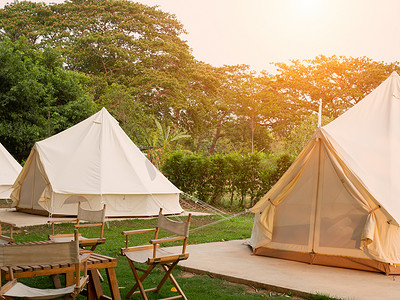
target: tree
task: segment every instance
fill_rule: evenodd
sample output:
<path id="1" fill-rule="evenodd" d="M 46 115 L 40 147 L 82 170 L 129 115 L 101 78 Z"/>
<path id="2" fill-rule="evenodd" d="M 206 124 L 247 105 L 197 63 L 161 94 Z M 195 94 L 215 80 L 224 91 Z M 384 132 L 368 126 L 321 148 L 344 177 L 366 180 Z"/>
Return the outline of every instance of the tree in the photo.
<path id="1" fill-rule="evenodd" d="M 156 8 L 125 0 L 68 0 L 60 4 L 31 3 L 27 1 L 15 2 L 0 10 L 0 34 L 14 40 L 22 35 L 27 36 L 30 42 L 41 47 L 46 46 L 56 47 L 61 53 L 68 69 L 75 70 L 100 78 L 109 85 L 115 83 L 127 87 L 134 100 L 142 103 L 146 113 L 151 113 L 160 121 L 165 120 L 177 123 L 180 110 L 186 106 L 186 93 L 188 89 L 187 74 L 191 73 L 194 60 L 186 43 L 178 37 L 184 32 L 183 27 L 174 16 Z M 100 90 L 95 97 L 95 101 L 104 92 Z"/>
<path id="2" fill-rule="evenodd" d="M 335 118 L 351 107 L 363 98 L 374 89 L 395 70 L 399 71 L 400 67 L 398 63 L 393 63 L 389 64 L 382 62 L 376 62 L 366 57 L 358 58 L 339 57 L 335 56 L 328 57 L 320 55 L 313 59 L 300 61 L 294 59 L 290 64 L 280 63 L 276 63 L 277 70 L 276 81 L 276 89 L 281 95 L 286 107 L 285 112 L 287 119 L 283 119 L 284 123 L 280 130 L 281 134 L 285 135 L 289 134 L 292 128 L 297 126 L 306 118 L 313 113 L 317 113 L 320 101 L 322 101 L 322 113 L 329 118 Z"/>
<path id="3" fill-rule="evenodd" d="M 148 132 L 147 128 L 153 127 L 154 123 L 154 118 L 150 115 L 145 113 L 144 105 L 134 97 L 127 87 L 114 83 L 104 88 L 103 93 L 96 102 L 99 107 L 106 107 L 111 114 L 118 120 L 121 127 L 135 143 L 142 146 L 146 144 L 146 140 Z"/>
<path id="4" fill-rule="evenodd" d="M 180 130 L 176 127 L 171 129 L 171 126 L 163 126 L 155 119 L 156 129 L 150 133 L 148 129 L 147 135 L 146 144 L 151 147 L 148 153 L 149 158 L 156 167 L 160 167 L 164 161 L 164 155 L 169 152 L 176 150 L 177 145 L 181 139 L 185 139 L 190 138 L 190 135 L 186 134 L 186 132 Z"/>
<path id="5" fill-rule="evenodd" d="M 29 45 L 26 38 L 20 38 L 14 43 L 6 38 L 0 44 L 0 141 L 16 159 L 20 161 L 26 159 L 34 142 L 50 136 L 75 124 L 92 114 L 94 107 L 88 95 L 80 83 L 84 79 L 82 75 L 74 72 L 68 71 L 63 68 L 63 62 L 58 52 L 49 48 L 39 50 Z"/>
<path id="6" fill-rule="evenodd" d="M 221 118 L 225 114 L 224 109 L 224 105 L 222 99 L 222 95 L 225 91 L 221 86 L 222 79 L 223 75 L 217 72 L 217 68 L 211 66 L 202 62 L 196 62 L 193 66 L 192 71 L 188 76 L 188 80 L 190 87 L 187 92 L 186 106 L 182 106 L 179 112 L 179 125 L 183 127 L 192 137 L 191 143 L 187 146 L 196 152 L 210 149 L 210 141 L 213 137 L 213 133 L 217 128 Z"/>
<path id="7" fill-rule="evenodd" d="M 312 136 L 316 131 L 318 127 L 318 116 L 315 114 L 313 114 L 308 117 L 298 126 L 294 128 L 291 132 L 288 137 L 283 138 L 283 145 L 286 153 L 292 156 L 297 156 L 306 145 Z M 333 120 L 333 118 L 329 118 L 325 116 L 322 116 L 322 126 L 327 124 Z"/>

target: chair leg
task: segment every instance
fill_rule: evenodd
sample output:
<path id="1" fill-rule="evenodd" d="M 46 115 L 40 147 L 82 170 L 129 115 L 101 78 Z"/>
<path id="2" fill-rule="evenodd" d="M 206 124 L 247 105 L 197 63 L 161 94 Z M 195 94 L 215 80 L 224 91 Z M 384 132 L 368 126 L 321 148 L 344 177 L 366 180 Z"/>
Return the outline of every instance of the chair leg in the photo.
<path id="1" fill-rule="evenodd" d="M 131 260 L 128 259 L 128 261 L 132 270 L 134 276 L 136 281 L 136 283 L 128 293 L 126 296 L 127 299 L 133 295 L 137 288 L 139 288 L 140 294 L 142 295 L 143 299 L 147 300 L 147 296 L 146 295 L 145 290 L 142 283 L 147 277 L 154 268 L 155 266 L 153 265 L 149 266 L 149 268 L 145 271 L 144 272 L 142 276 L 140 278 L 137 272 L 136 268 Z"/>
<path id="2" fill-rule="evenodd" d="M 170 264 L 171 265 L 165 264 L 161 264 L 161 266 L 165 272 L 165 274 L 160 282 L 156 288 L 144 289 L 142 282 L 143 282 L 155 267 L 157 265 L 151 265 L 145 270 L 139 270 L 144 272 L 141 277 L 139 276 L 136 268 L 133 262 L 128 259 L 131 268 L 136 281 L 135 285 L 131 289 L 127 294 L 126 297 L 128 299 L 134 294 L 140 293 L 143 299 L 148 300 L 146 292 L 151 291 L 158 292 L 162 287 L 165 283 L 168 278 L 169 278 L 177 290 L 180 296 L 173 297 L 167 298 L 170 299 L 182 298 L 186 300 L 187 299 L 183 291 L 172 274 L 173 270 L 177 267 L 178 261 Z M 135 291 L 138 289 L 139 287 L 139 291 Z"/>
<path id="3" fill-rule="evenodd" d="M 180 295 L 181 295 L 183 299 L 187 300 L 187 299 L 183 291 L 180 287 L 178 283 L 172 274 L 173 269 L 176 267 L 177 263 L 173 264 L 175 265 L 171 265 L 171 267 L 167 265 L 162 265 L 163 268 L 168 275 L 168 276 L 175 287 Z"/>
<path id="4" fill-rule="evenodd" d="M 176 266 L 178 262 L 174 262 L 169 266 L 163 264 L 161 265 L 164 270 L 166 273 L 155 290 L 159 291 L 166 281 L 171 275 L 172 272 Z"/>

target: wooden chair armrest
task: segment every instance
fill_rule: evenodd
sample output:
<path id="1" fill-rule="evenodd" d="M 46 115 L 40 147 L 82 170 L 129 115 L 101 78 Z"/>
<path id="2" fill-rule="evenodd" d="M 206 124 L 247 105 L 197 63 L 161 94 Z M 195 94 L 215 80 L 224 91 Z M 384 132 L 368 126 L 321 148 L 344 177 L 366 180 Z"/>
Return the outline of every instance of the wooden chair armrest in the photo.
<path id="1" fill-rule="evenodd" d="M 183 254 L 179 254 L 164 256 L 149 258 L 148 263 L 153 264 L 166 263 L 175 262 L 178 260 L 185 260 L 189 257 L 189 253 L 181 253 Z"/>
<path id="2" fill-rule="evenodd" d="M 87 238 L 79 240 L 79 245 L 84 247 L 97 245 L 104 244 L 106 242 L 106 238 Z"/>
<path id="3" fill-rule="evenodd" d="M 81 263 L 86 263 L 86 262 L 89 258 L 91 254 L 91 252 L 85 252 L 79 255 L 79 259 Z"/>
<path id="4" fill-rule="evenodd" d="M 129 247 L 125 248 L 121 248 L 121 253 L 123 256 L 127 252 L 139 251 L 144 250 L 154 249 L 154 246 L 149 244 L 147 245 L 142 245 Z M 160 245 L 155 245 L 156 248 L 160 248 Z"/>
<path id="5" fill-rule="evenodd" d="M 77 222 L 77 219 L 67 219 L 63 220 L 48 220 L 47 222 L 48 224 L 63 223 L 68 223 Z"/>
<path id="6" fill-rule="evenodd" d="M 153 228 L 149 229 L 144 229 L 134 230 L 124 231 L 123 230 L 122 235 L 126 235 L 126 236 L 128 235 L 144 233 L 149 232 L 155 232 L 156 230 L 156 228 Z"/>
<path id="7" fill-rule="evenodd" d="M 168 238 L 164 238 L 152 240 L 150 240 L 151 245 L 152 244 L 159 244 L 168 242 L 172 242 L 185 239 L 185 237 L 183 236 L 179 236 L 177 237 Z"/>

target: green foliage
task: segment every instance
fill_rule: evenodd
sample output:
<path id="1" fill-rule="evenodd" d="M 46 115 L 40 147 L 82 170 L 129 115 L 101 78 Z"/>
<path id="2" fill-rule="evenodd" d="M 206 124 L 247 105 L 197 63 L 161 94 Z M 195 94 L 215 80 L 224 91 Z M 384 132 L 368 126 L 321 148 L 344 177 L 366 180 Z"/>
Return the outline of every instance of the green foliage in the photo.
<path id="1" fill-rule="evenodd" d="M 318 117 L 315 113 L 307 118 L 303 121 L 301 123 L 298 127 L 293 128 L 288 137 L 283 138 L 283 145 L 285 152 L 291 154 L 289 155 L 297 156 L 300 152 L 305 146 L 309 140 L 316 131 L 318 127 Z M 321 125 L 323 126 L 327 124 L 333 120 L 333 118 L 329 118 L 326 116 L 322 116 L 322 120 Z"/>
<path id="2" fill-rule="evenodd" d="M 164 161 L 164 155 L 176 149 L 179 145 L 180 140 L 190 138 L 190 135 L 186 134 L 186 131 L 182 130 L 175 125 L 173 129 L 171 126 L 163 126 L 155 119 L 155 123 L 156 127 L 155 130 L 147 130 L 147 135 L 145 139 L 145 144 L 151 148 L 148 152 L 148 156 L 151 161 L 156 167 L 160 167 L 162 162 Z"/>
<path id="3" fill-rule="evenodd" d="M 319 105 L 319 101 L 322 100 L 322 114 L 329 118 L 336 118 L 363 98 L 374 89 L 394 71 L 400 72 L 399 63 L 392 63 L 376 62 L 366 57 L 356 58 L 339 56 L 334 56 L 328 57 L 321 55 L 313 59 L 303 60 L 292 60 L 290 64 L 282 63 L 276 63 L 277 71 L 275 88 L 282 96 L 283 107 L 286 109 L 280 114 L 284 114 L 279 119 L 276 130 L 280 135 L 288 135 L 294 127 L 298 126 L 305 119 L 312 114 L 318 112 Z"/>
<path id="4" fill-rule="evenodd" d="M 48 65 L 64 64 L 66 68 L 80 72 L 86 76 L 74 75 L 90 92 L 98 106 L 104 106 L 116 117 L 127 134 L 140 146 L 160 144 L 150 155 L 155 163 L 161 165 L 166 154 L 174 149 L 166 150 L 172 132 L 176 136 L 188 134 L 190 138 L 180 139 L 179 144 L 187 150 L 208 154 L 236 152 L 245 153 L 258 151 L 270 153 L 276 143 L 286 148 L 284 152 L 296 155 L 309 137 L 310 122 L 309 117 L 318 111 L 318 103 L 322 101 L 324 119 L 334 119 L 359 101 L 385 79 L 393 71 L 400 71 L 399 63 L 376 62 L 368 58 L 328 57 L 322 55 L 308 60 L 294 60 L 289 63 L 276 63 L 276 74 L 256 73 L 246 65 L 225 66 L 217 68 L 195 60 L 186 42 L 180 38 L 185 29 L 174 15 L 164 12 L 157 8 L 125 0 L 69 0 L 58 4 L 33 3 L 28 1 L 15 1 L 0 9 L 0 39 L 16 41 L 22 36 L 26 37 L 27 43 L 43 50 L 42 55 Z M 54 133 L 71 123 L 63 111 L 48 111 L 48 100 L 37 103 L 38 98 L 51 97 L 47 87 L 32 85 L 32 80 L 41 82 L 45 79 L 33 68 L 28 77 L 20 75 L 25 72 L 15 72 L 13 80 L 17 80 L 14 97 L 25 97 L 23 111 L 41 111 L 41 117 L 31 113 L 25 115 L 26 122 L 35 123 L 36 127 L 16 122 L 14 140 L 8 144 L 23 145 L 10 151 L 26 156 L 25 145 L 30 145 L 46 132 Z M 68 79 L 57 76 L 61 79 L 52 83 L 59 90 L 71 91 Z M 0 129 L 10 132 L 11 121 L 8 126 Z M 210 192 L 205 188 L 202 192 L 208 198 Z M 154 127 L 154 119 L 162 125 Z M 31 67 L 26 60 L 25 71 Z M 51 117 L 44 117 L 46 110 Z M 28 135 L 32 140 L 23 141 Z M 211 197 L 217 199 L 219 192 Z M 31 92 L 24 92 L 29 86 Z M 50 48 L 59 50 L 59 54 Z"/>
<path id="5" fill-rule="evenodd" d="M 146 128 L 151 127 L 154 122 L 152 117 L 145 113 L 144 105 L 133 96 L 125 86 L 113 82 L 111 85 L 104 88 L 102 94 L 96 102 L 99 108 L 106 107 L 111 114 L 118 120 L 121 127 L 133 141 L 139 145 L 146 145 L 146 139 L 148 135 Z"/>
<path id="6" fill-rule="evenodd" d="M 175 16 L 142 4 L 124 0 L 71 0 L 58 4 L 33 3 L 26 1 L 17 1 L 5 6 L 0 12 L 0 35 L 14 39 L 21 35 L 27 36 L 32 44 L 37 44 L 41 47 L 50 46 L 59 49 L 69 69 L 83 72 L 93 77 L 102 78 L 109 86 L 113 83 L 125 86 L 133 98 L 143 104 L 147 114 L 151 113 L 158 119 L 172 119 L 171 108 L 179 110 L 181 105 L 185 106 L 186 92 L 189 88 L 187 78 L 191 71 L 194 60 L 185 41 L 181 40 L 179 36 L 184 32 L 182 25 L 176 20 Z M 95 99 L 108 91 L 93 89 L 101 95 L 95 95 Z"/>
<path id="7" fill-rule="evenodd" d="M 15 43 L 7 39 L 0 43 L 0 141 L 17 160 L 21 161 L 27 157 L 34 142 L 50 136 L 65 129 L 89 116 L 93 111 L 93 106 L 88 95 L 80 83 L 83 79 L 83 75 L 69 71 L 64 70 L 62 60 L 57 51 L 47 48 L 40 50 L 29 45 L 26 38 L 20 38 Z"/>
<path id="8" fill-rule="evenodd" d="M 163 173 L 167 176 L 170 181 L 183 191 L 211 204 L 226 205 L 226 197 L 229 197 L 230 206 L 233 207 L 234 197 L 238 198 L 238 202 L 239 207 L 244 207 L 253 206 L 272 186 L 283 174 L 289 167 L 293 160 L 289 155 L 285 154 L 277 157 L 271 156 L 258 152 L 246 155 L 231 153 L 227 155 L 220 154 L 211 156 L 205 156 L 178 151 L 173 153 L 166 159 L 162 169 Z M 245 199 L 249 196 L 248 200 Z"/>

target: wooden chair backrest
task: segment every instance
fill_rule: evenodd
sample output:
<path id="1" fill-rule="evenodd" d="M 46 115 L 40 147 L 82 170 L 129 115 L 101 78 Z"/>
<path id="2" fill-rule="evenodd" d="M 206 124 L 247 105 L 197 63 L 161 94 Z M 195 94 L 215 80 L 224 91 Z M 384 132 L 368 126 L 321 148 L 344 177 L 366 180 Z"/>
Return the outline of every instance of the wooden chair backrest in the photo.
<path id="1" fill-rule="evenodd" d="M 166 230 L 170 233 L 175 234 L 179 236 L 184 237 L 182 245 L 182 254 L 186 253 L 187 242 L 189 234 L 189 230 L 191 217 L 191 213 L 185 222 L 179 222 L 171 220 L 162 215 L 162 208 L 160 208 L 155 235 L 154 235 L 156 240 L 158 238 L 159 230 L 160 229 Z M 157 246 L 155 243 L 153 246 L 153 256 L 155 259 L 156 255 L 156 250 Z"/>
<path id="2" fill-rule="evenodd" d="M 79 249 L 78 230 L 74 230 L 74 240 L 69 242 L 56 243 L 52 242 L 32 243 L 28 243 L 12 244 L 0 246 L 0 266 L 34 265 L 53 264 L 80 264 L 79 255 Z"/>
<path id="3" fill-rule="evenodd" d="M 82 208 L 81 209 L 80 203 L 79 201 L 77 217 L 78 222 L 80 221 L 84 221 L 92 223 L 104 223 L 105 221 L 105 217 L 106 205 L 104 205 L 103 209 L 99 210 L 89 210 Z"/>
<path id="4" fill-rule="evenodd" d="M 36 265 L 59 264 L 75 264 L 79 263 L 79 241 L 72 241 L 70 242 L 34 244 L 12 244 L 0 246 L 0 266 Z"/>
<path id="5" fill-rule="evenodd" d="M 187 222 L 180 222 L 174 221 L 169 219 L 160 213 L 158 217 L 157 226 L 157 227 L 164 230 L 169 231 L 167 232 L 181 236 L 188 237 L 189 233 L 190 222 L 189 218 Z"/>

